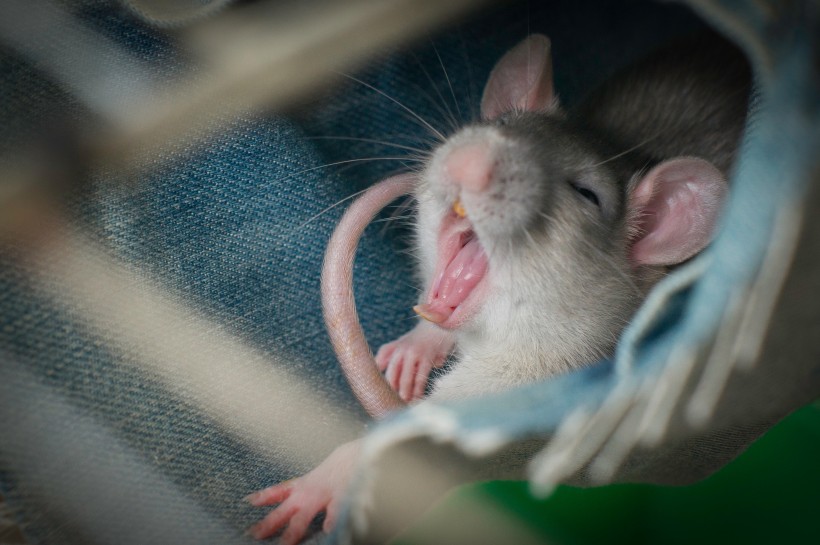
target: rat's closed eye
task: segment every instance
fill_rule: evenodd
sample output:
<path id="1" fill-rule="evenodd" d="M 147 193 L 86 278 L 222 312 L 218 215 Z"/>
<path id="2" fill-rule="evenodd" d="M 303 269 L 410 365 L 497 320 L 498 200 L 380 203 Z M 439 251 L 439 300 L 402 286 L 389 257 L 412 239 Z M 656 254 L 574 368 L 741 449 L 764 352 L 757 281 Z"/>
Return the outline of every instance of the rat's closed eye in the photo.
<path id="1" fill-rule="evenodd" d="M 577 193 L 585 199 L 592 203 L 596 206 L 600 208 L 601 204 L 600 199 L 597 193 L 589 188 L 584 186 L 573 180 L 570 180 L 568 183 Z"/>

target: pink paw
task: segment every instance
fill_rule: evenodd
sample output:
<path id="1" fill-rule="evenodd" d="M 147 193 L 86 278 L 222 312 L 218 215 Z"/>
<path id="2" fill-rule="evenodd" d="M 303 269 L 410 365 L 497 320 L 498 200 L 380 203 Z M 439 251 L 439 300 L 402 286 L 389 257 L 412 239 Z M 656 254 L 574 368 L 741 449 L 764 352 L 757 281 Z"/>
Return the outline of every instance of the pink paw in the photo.
<path id="1" fill-rule="evenodd" d="M 340 446 L 317 467 L 306 475 L 286 481 L 251 494 L 244 499 L 255 506 L 262 506 L 278 504 L 264 519 L 249 529 L 248 533 L 256 539 L 263 539 L 272 536 L 285 527 L 280 543 L 284 545 L 295 545 L 304 538 L 310 524 L 319 513 L 325 512 L 326 516 L 323 525 L 323 531 L 328 532 L 335 524 L 340 504 L 350 480 L 358 453 L 359 445 L 358 440 Z"/>
<path id="2" fill-rule="evenodd" d="M 410 402 L 423 397 L 431 370 L 442 366 L 453 348 L 455 340 L 451 333 L 423 320 L 412 330 L 398 339 L 382 346 L 378 351 L 375 358 L 380 370 L 384 372 L 387 380 L 404 401 Z"/>

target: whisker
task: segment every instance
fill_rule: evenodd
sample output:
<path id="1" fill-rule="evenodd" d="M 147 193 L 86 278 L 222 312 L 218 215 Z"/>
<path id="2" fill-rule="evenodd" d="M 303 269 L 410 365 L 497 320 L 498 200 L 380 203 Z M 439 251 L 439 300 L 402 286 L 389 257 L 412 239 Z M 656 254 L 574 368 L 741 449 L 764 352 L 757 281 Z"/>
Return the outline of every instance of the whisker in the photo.
<path id="1" fill-rule="evenodd" d="M 291 173 L 272 182 L 274 184 L 278 184 L 290 180 L 299 175 L 318 170 L 335 166 L 362 162 L 386 160 L 394 160 L 401 161 L 409 159 L 403 156 L 383 156 L 381 157 L 372 157 L 349 159 L 320 165 L 301 170 Z"/>
<path id="2" fill-rule="evenodd" d="M 434 97 L 417 84 L 412 84 L 412 88 L 434 106 L 438 112 L 447 123 L 451 132 L 455 131 L 458 127 L 458 123 L 453 113 L 449 108 L 443 98 L 441 98 L 442 102 L 436 101 Z M 431 84 L 439 97 L 442 97 L 435 83 L 431 79 Z"/>
<path id="3" fill-rule="evenodd" d="M 297 225 L 296 230 L 300 230 L 305 227 L 318 218 L 337 207 L 361 195 L 370 188 L 365 188 L 350 195 L 321 210 L 321 211 L 307 219 L 307 220 Z"/>
<path id="4" fill-rule="evenodd" d="M 371 224 L 380 223 L 388 223 L 399 222 L 405 220 L 411 220 L 414 216 L 410 215 L 400 216 L 402 215 L 392 216 L 382 218 L 376 219 L 371 222 Z"/>
<path id="5" fill-rule="evenodd" d="M 475 79 L 466 45 L 466 41 L 464 37 L 463 29 L 459 27 L 458 31 L 463 61 L 467 71 L 468 85 L 468 102 L 470 118 L 468 121 L 474 119 L 480 115 L 479 109 L 477 105 L 478 101 L 476 99 Z"/>
<path id="6" fill-rule="evenodd" d="M 376 139 L 345 136 L 309 136 L 303 138 L 306 140 L 329 140 L 354 141 L 377 144 L 415 152 L 422 154 L 426 154 L 428 150 L 416 147 L 399 144 L 389 141 Z"/>
<path id="7" fill-rule="evenodd" d="M 632 152 L 642 147 L 646 144 L 659 137 L 661 133 L 658 132 L 639 143 L 631 147 L 624 151 L 610 157 L 600 162 L 589 167 L 590 168 L 595 168 L 602 165 L 619 158 Z"/>
<path id="8" fill-rule="evenodd" d="M 438 85 L 434 81 L 429 72 L 416 54 L 412 54 L 416 63 L 426 78 L 441 102 L 435 102 L 429 93 L 424 92 L 423 95 L 435 105 L 437 109 L 448 122 L 452 131 L 455 131 L 458 127 L 458 123 L 453 112 L 441 92 Z"/>
<path id="9" fill-rule="evenodd" d="M 305 227 L 313 221 L 320 217 L 324 214 L 342 204 L 364 193 L 368 188 L 363 189 L 348 196 L 325 208 L 302 223 L 301 223 L 295 228 L 298 230 Z M 331 166 L 335 166 L 341 164 L 348 164 L 365 161 L 376 160 L 397 160 L 405 159 L 407 158 L 387 157 L 380 157 L 376 158 L 366 158 L 346 160 L 328 164 L 308 169 L 308 171 Z M 289 179 L 287 177 L 280 181 Z M 296 173 L 291 176 L 299 174 L 300 173 Z M 400 170 L 395 173 L 401 172 Z"/>
<path id="10" fill-rule="evenodd" d="M 427 121 L 415 112 L 396 99 L 392 97 L 383 91 L 349 74 L 341 73 L 340 75 L 360 84 L 389 100 L 404 110 L 411 115 L 423 125 L 427 128 L 442 142 L 446 140 L 443 134 L 434 127 Z"/>
<path id="11" fill-rule="evenodd" d="M 405 322 L 416 322 L 420 319 L 419 318 L 414 312 L 413 314 L 400 317 L 398 321 Z"/>
<path id="12" fill-rule="evenodd" d="M 385 225 L 384 233 L 389 226 L 396 222 L 400 224 L 408 225 L 412 222 L 408 221 L 414 218 L 412 215 L 403 215 L 409 206 L 408 202 L 413 200 L 413 196 L 408 196 L 407 198 L 403 199 L 399 205 L 395 207 L 388 217 L 373 221 L 372 223 L 384 223 Z"/>
<path id="13" fill-rule="evenodd" d="M 416 217 L 412 210 L 410 210 L 415 199 L 414 195 L 410 195 L 407 199 L 405 199 L 397 209 L 397 213 L 403 215 L 409 211 L 411 211 L 406 215 L 409 217 Z"/>
<path id="14" fill-rule="evenodd" d="M 458 113 L 459 119 L 463 121 L 463 116 L 461 111 L 457 100 L 455 94 L 452 84 L 447 71 L 437 48 L 434 42 L 432 42 L 433 49 L 435 53 L 443 72 L 455 106 Z"/>
<path id="15" fill-rule="evenodd" d="M 402 282 L 398 283 L 405 288 L 408 288 L 417 291 L 422 291 L 422 290 L 419 286 L 415 284 L 411 284 L 407 282 L 402 281 Z M 415 313 L 413 315 L 415 318 Z"/>

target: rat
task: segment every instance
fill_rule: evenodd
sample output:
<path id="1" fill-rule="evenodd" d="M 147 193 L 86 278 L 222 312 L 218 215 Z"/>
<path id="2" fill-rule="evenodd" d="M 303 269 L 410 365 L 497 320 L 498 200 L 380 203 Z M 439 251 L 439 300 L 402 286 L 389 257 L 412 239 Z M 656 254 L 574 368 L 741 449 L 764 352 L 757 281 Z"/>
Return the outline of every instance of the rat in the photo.
<path id="1" fill-rule="evenodd" d="M 612 356 L 620 333 L 654 284 L 672 268 L 692 258 L 709 244 L 728 190 L 727 179 L 745 127 L 752 87 L 750 67 L 741 52 L 717 35 L 705 34 L 669 45 L 616 74 L 575 108 L 564 111 L 554 91 L 549 38 L 536 33 L 503 55 L 491 72 L 481 100 L 481 120 L 463 128 L 433 151 L 420 175 L 399 175 L 374 186 L 347 211 L 328 247 L 323 278 L 323 306 L 332 342 L 354 392 L 369 413 L 378 419 L 423 397 L 431 370 L 453 357 L 452 369 L 433 384 L 431 393 L 420 404 L 492 393 L 541 380 Z M 415 245 L 424 292 L 414 310 L 424 319 L 413 329 L 372 356 L 356 317 L 351 286 L 353 256 L 358 238 L 374 215 L 396 197 L 412 191 L 417 203 Z M 250 531 L 257 538 L 269 537 L 287 525 L 282 543 L 298 543 L 316 514 L 326 511 L 324 530 L 331 529 L 359 451 L 359 440 L 338 447 L 321 465 L 303 477 L 262 490 L 247 497 L 253 505 L 281 504 Z"/>

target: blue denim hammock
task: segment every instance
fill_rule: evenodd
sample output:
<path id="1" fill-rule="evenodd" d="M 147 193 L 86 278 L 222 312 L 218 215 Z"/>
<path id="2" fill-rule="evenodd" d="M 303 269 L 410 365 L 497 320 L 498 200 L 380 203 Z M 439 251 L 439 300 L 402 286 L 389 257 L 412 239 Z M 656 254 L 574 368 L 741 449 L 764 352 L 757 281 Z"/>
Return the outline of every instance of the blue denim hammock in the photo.
<path id="1" fill-rule="evenodd" d="M 451 486 L 474 478 L 524 476 L 544 495 L 558 483 L 691 482 L 714 472 L 787 414 L 820 395 L 820 230 L 812 215 L 820 209 L 818 183 L 820 140 L 820 85 L 817 72 L 820 13 L 813 2 L 691 0 L 683 4 L 595 2 L 596 18 L 590 18 L 590 3 L 561 0 L 537 6 L 513 4 L 489 9 L 411 50 L 383 51 L 370 66 L 287 116 L 210 111 L 202 130 L 146 152 L 135 169 L 105 163 L 89 166 L 80 185 L 62 193 L 61 226 L 53 240 L 5 244 L 0 255 L 0 490 L 31 543 L 240 543 L 244 529 L 263 515 L 239 501 L 246 493 L 308 471 L 336 445 L 364 433 L 365 420 L 337 368 L 320 316 L 319 279 L 323 250 L 349 196 L 413 161 L 406 148 L 431 139 L 405 106 L 444 130 L 444 117 L 470 119 L 488 72 L 501 53 L 532 31 L 552 37 L 557 90 L 568 105 L 615 69 L 670 35 L 696 28 L 706 21 L 741 45 L 755 66 L 758 95 L 718 235 L 709 249 L 659 283 L 623 335 L 614 360 L 490 398 L 404 411 L 375 426 L 367 436 L 362 464 L 331 542 L 346 542 L 355 536 L 381 542 Z M 195 63 L 175 38 L 173 30 L 231 14 L 226 2 L 13 2 L 0 6 L 3 169 L 20 157 L 21 144 L 53 129 L 99 118 L 118 128 L 140 118 L 167 85 L 190 80 L 192 96 L 200 83 Z M 360 316 L 373 347 L 392 339 L 412 327 L 412 264 L 406 253 L 407 228 L 398 222 L 375 222 L 364 235 L 355 272 Z"/>

